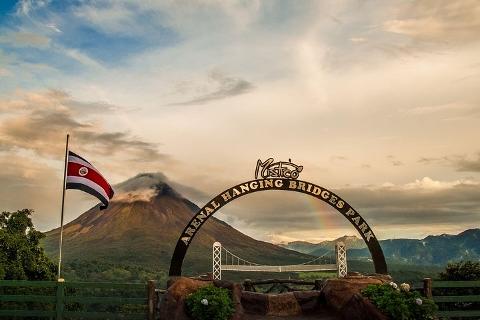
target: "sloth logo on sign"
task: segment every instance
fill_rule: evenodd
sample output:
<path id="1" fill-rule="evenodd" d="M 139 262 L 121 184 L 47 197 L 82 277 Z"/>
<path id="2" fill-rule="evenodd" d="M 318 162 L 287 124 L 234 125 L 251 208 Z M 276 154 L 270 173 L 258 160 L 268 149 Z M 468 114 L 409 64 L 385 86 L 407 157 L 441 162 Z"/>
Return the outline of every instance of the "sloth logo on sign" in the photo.
<path id="1" fill-rule="evenodd" d="M 257 162 L 255 173 L 255 179 L 264 178 L 277 178 L 296 179 L 299 177 L 299 173 L 303 170 L 303 166 L 297 165 L 291 162 L 290 158 L 288 162 L 279 161 L 274 163 L 274 158 L 270 158 L 263 162 L 259 159 Z"/>

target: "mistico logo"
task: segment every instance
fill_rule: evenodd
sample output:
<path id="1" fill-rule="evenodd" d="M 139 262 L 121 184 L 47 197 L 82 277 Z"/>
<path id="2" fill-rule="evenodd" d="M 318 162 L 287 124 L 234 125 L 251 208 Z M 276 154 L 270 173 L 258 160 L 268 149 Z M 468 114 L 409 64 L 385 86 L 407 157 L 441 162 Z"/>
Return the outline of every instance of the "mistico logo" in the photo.
<path id="1" fill-rule="evenodd" d="M 274 162 L 274 158 L 270 158 L 263 162 L 259 159 L 257 162 L 255 173 L 255 179 L 264 178 L 277 178 L 296 179 L 299 177 L 299 173 L 303 171 L 303 166 L 297 165 L 291 162 L 290 158 L 288 162 Z"/>

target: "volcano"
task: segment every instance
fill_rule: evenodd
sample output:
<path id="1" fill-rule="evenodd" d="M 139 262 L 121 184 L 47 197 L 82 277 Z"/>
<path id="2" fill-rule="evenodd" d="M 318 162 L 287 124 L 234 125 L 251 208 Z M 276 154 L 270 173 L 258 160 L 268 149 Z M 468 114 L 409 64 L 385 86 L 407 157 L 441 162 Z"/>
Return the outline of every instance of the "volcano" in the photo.
<path id="1" fill-rule="evenodd" d="M 65 264 L 75 260 L 105 261 L 111 263 L 126 265 L 131 264 L 168 271 L 171 257 L 179 235 L 199 208 L 196 204 L 187 199 L 173 188 L 176 184 L 170 181 L 162 173 L 144 173 L 136 176 L 114 187 L 116 194 L 107 209 L 100 211 L 98 206 L 90 209 L 74 220 L 64 226 L 64 235 L 63 260 Z M 263 264 L 278 265 L 304 262 L 310 260 L 311 256 L 283 248 L 266 242 L 258 241 L 240 232 L 231 226 L 212 216 L 203 226 L 189 248 L 183 266 L 183 274 L 193 274 L 211 271 L 212 244 L 216 241 L 221 242 L 223 246 L 246 260 Z M 58 241 L 60 229 L 57 228 L 46 233 L 43 245 L 48 255 L 56 258 L 58 254 Z"/>

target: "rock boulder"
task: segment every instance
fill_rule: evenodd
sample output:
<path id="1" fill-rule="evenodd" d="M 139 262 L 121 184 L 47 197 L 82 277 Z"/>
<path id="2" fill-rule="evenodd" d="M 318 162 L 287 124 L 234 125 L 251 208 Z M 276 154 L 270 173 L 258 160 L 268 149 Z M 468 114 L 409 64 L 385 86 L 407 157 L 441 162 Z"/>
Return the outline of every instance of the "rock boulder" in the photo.
<path id="1" fill-rule="evenodd" d="M 164 294 L 159 314 L 160 320 L 185 320 L 190 319 L 185 312 L 185 297 L 202 287 L 212 284 L 212 281 L 195 280 L 187 277 L 180 277 L 173 279 L 169 282 L 169 286 L 166 293 Z"/>
<path id="2" fill-rule="evenodd" d="M 391 277 L 383 275 L 372 275 L 370 276 L 348 276 L 344 278 L 332 279 L 328 279 L 325 284 L 322 291 L 323 296 L 327 305 L 335 310 L 346 319 L 358 319 L 356 318 L 351 318 L 354 313 L 358 314 L 362 312 L 354 310 L 372 310 L 376 311 L 378 315 L 381 315 L 369 301 L 361 297 L 361 290 L 372 284 L 381 284 L 391 281 Z M 373 315 L 369 318 L 357 318 L 360 319 L 382 320 L 387 318 L 375 317 L 373 311 L 369 313 Z"/>

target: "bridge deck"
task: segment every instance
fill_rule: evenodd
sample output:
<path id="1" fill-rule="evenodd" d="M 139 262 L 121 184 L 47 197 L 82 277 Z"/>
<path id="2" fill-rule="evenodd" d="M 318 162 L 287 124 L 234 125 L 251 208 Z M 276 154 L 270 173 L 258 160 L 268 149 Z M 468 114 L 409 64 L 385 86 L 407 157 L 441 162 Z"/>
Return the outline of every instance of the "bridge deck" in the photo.
<path id="1" fill-rule="evenodd" d="M 253 265 L 221 265 L 221 271 L 237 271 L 260 272 L 296 272 L 319 271 L 336 271 L 337 269 L 336 264 L 326 264 L 322 265 L 295 265 L 275 266 L 259 265 L 261 266 Z"/>

